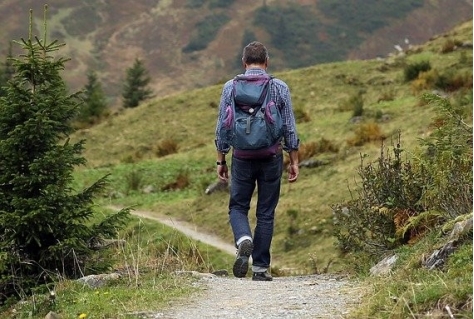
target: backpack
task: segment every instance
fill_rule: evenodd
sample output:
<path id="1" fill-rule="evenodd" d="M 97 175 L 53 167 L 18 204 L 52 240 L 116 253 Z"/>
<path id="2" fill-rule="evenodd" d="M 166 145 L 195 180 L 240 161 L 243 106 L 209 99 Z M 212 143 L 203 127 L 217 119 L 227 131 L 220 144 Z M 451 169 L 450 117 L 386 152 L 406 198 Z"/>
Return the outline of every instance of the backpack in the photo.
<path id="1" fill-rule="evenodd" d="M 230 145 L 236 150 L 260 150 L 272 147 L 279 143 L 283 135 L 283 123 L 281 113 L 275 102 L 271 100 L 270 88 L 273 76 L 266 75 L 239 75 L 234 78 L 231 103 L 226 110 L 226 116 L 219 133 L 222 141 Z"/>

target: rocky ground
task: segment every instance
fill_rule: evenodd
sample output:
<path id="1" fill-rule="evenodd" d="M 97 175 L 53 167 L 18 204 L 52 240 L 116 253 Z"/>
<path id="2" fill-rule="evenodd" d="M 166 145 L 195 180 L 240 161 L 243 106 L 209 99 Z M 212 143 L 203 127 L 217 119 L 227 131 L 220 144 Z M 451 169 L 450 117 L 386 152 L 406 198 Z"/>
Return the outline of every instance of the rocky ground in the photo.
<path id="1" fill-rule="evenodd" d="M 153 319 L 157 318 L 164 319 L 224 318 L 229 319 L 263 318 L 267 319 L 288 318 L 345 318 L 351 308 L 358 304 L 360 289 L 355 282 L 341 276 L 327 275 L 317 275 L 274 278 L 273 282 L 254 282 L 250 278 L 218 277 L 210 274 L 201 276 L 196 285 L 201 288 L 197 294 L 188 299 L 176 301 L 166 309 L 158 313 L 145 313 L 139 314 L 141 318 Z"/>

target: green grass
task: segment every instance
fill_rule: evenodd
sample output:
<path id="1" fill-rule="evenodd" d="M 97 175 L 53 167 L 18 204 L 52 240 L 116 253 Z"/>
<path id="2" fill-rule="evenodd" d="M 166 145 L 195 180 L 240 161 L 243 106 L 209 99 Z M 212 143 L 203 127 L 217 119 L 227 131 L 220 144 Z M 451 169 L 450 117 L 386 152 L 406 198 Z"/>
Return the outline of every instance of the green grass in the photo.
<path id="1" fill-rule="evenodd" d="M 164 225 L 145 219 L 134 217 L 126 229 L 117 234 L 117 239 L 125 240 L 125 244 L 106 250 L 105 258 L 114 260 L 114 268 L 109 271 L 117 271 L 122 275 L 119 279 L 111 281 L 100 287 L 93 288 L 76 281 L 65 280 L 56 274 L 49 274 L 54 282 L 48 287 L 39 287 L 32 297 L 9 308 L 3 315 L 8 315 L 14 318 L 42 318 L 50 311 L 54 311 L 65 318 L 78 318 L 80 314 L 85 314 L 89 318 L 137 318 L 131 313 L 147 311 L 157 311 L 168 305 L 170 301 L 185 297 L 198 290 L 192 284 L 195 280 L 188 276 L 178 275 L 175 271 L 189 271 L 212 272 L 216 270 L 227 269 L 233 257 L 214 248 L 188 238 L 179 232 Z M 54 303 L 50 302 L 49 291 L 54 291 L 56 296 Z M 99 254 L 93 264 L 100 263 L 100 259 L 105 257 Z"/>
<path id="2" fill-rule="evenodd" d="M 183 297 L 196 290 L 190 283 L 189 278 L 169 275 L 142 275 L 139 285 L 126 279 L 121 279 L 99 288 L 91 288 L 80 283 L 68 281 L 58 282 L 55 288 L 56 293 L 55 304 L 50 303 L 46 293 L 35 295 L 36 299 L 31 298 L 25 302 L 17 305 L 10 312 L 13 318 L 30 318 L 30 312 L 33 318 L 43 318 L 50 310 L 60 314 L 64 319 L 80 318 L 81 313 L 90 318 L 136 318 L 133 313 L 142 312 L 144 308 L 148 311 L 157 311 L 170 301 Z"/>

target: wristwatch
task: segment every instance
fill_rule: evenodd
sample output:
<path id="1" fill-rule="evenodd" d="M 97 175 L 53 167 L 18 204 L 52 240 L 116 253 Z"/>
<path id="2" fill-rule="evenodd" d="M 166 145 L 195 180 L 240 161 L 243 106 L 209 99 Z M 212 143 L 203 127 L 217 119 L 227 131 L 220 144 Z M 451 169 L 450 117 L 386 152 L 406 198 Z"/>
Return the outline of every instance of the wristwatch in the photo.
<path id="1" fill-rule="evenodd" d="M 215 163 L 219 166 L 226 165 L 226 161 L 224 160 L 220 161 L 218 161 Z"/>

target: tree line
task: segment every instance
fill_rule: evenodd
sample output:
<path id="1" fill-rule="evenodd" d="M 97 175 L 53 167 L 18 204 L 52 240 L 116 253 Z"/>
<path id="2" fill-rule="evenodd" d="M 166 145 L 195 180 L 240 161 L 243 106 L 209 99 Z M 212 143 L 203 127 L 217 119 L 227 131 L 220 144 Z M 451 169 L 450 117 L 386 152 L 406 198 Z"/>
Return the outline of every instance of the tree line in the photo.
<path id="1" fill-rule="evenodd" d="M 107 116 L 110 106 L 108 100 L 96 71 L 90 69 L 86 72 L 87 82 L 80 92 L 80 96 L 81 103 L 78 114 L 73 120 L 73 126 L 77 128 L 82 128 L 89 127 L 98 123 Z M 124 81 L 121 94 L 122 100 L 122 106 L 125 108 L 132 108 L 136 107 L 142 102 L 153 97 L 153 90 L 149 88 L 151 78 L 146 68 L 142 59 L 136 58 L 132 66 L 126 69 Z M 0 64 L 0 98 L 6 96 L 8 83 L 14 79 L 15 73 L 14 58 L 12 54 L 12 45 L 10 44 L 7 55 Z"/>

